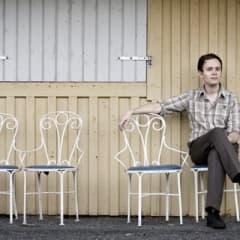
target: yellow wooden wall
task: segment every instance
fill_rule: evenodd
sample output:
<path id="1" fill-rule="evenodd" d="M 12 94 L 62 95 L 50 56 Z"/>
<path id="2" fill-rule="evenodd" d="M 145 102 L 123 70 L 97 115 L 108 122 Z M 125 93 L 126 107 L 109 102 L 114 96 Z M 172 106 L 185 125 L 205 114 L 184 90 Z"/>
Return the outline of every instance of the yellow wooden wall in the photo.
<path id="1" fill-rule="evenodd" d="M 150 0 L 148 3 L 148 11 L 149 15 L 148 24 L 148 54 L 153 56 L 153 64 L 148 72 L 147 99 L 163 99 L 170 96 L 175 95 L 186 90 L 200 86 L 200 82 L 197 73 L 197 63 L 199 56 L 208 52 L 213 52 L 219 55 L 223 61 L 223 85 L 229 89 L 240 95 L 240 2 L 236 0 L 170 0 Z M 186 144 L 188 137 L 188 126 L 185 114 L 181 114 L 178 121 L 175 116 L 170 122 L 170 126 L 174 129 L 171 133 L 170 131 L 168 140 L 174 145 L 187 150 Z M 183 175 L 183 196 L 184 214 L 188 214 L 192 215 L 194 213 L 193 190 L 192 176 L 186 168 Z M 223 212 L 231 214 L 235 214 L 232 194 L 224 195 L 222 207 Z M 174 202 L 172 213 L 177 213 L 176 205 Z M 231 186 L 230 180 L 227 180 L 227 186 Z"/>
<path id="2" fill-rule="evenodd" d="M 26 83 L 0 83 L 0 111 L 14 114 L 20 122 L 20 130 L 17 139 L 17 147 L 25 149 L 30 149 L 37 146 L 39 142 L 38 123 L 40 116 L 44 113 L 57 110 L 69 110 L 77 112 L 83 117 L 82 147 L 85 153 L 79 172 L 79 196 L 80 214 L 87 215 L 125 215 L 127 208 L 127 179 L 121 168 L 113 159 L 115 153 L 119 150 L 122 143 L 118 128 L 119 116 L 125 111 L 151 100 L 162 99 L 199 86 L 200 82 L 197 76 L 196 65 L 199 55 L 209 52 L 215 52 L 222 57 L 224 64 L 224 77 L 223 84 L 240 95 L 240 0 L 148 0 L 148 55 L 152 56 L 152 66 L 148 67 L 147 83 Z M 175 146 L 187 150 L 188 128 L 185 114 L 170 117 L 168 123 L 169 129 L 166 141 Z M 193 199 L 193 177 L 186 167 L 182 178 L 184 215 L 192 215 L 194 210 Z M 164 201 L 156 198 L 144 200 L 144 215 L 164 215 Z M 57 197 L 50 197 L 45 199 L 44 214 L 56 214 L 58 210 Z M 21 214 L 23 204 L 22 197 L 23 185 L 22 187 L 23 177 L 21 173 L 17 175 L 17 203 Z M 232 196 L 224 196 L 223 212 L 235 215 Z M 161 180 L 153 178 L 144 186 L 152 189 L 161 187 Z M 28 212 L 34 215 L 37 211 L 37 203 L 34 198 L 29 204 Z M 72 196 L 67 199 L 66 214 L 73 214 Z M 8 203 L 5 199 L 0 201 L 0 210 L 3 214 L 8 212 Z M 171 215 L 178 215 L 177 201 L 173 200 L 171 206 Z M 54 177 L 44 184 L 49 188 L 53 188 L 58 185 Z M 39 155 L 36 159 L 30 159 L 31 163 L 40 161 Z M 1 185 L 6 185 L 6 180 L 1 177 Z M 137 204 L 133 204 L 135 214 Z M 36 187 L 33 181 L 31 188 Z"/>

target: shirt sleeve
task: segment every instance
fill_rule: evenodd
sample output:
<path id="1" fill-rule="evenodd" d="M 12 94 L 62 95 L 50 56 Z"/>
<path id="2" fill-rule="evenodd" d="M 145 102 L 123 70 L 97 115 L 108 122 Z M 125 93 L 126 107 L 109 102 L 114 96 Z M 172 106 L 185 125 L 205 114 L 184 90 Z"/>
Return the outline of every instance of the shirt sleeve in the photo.
<path id="1" fill-rule="evenodd" d="M 230 104 L 229 116 L 227 126 L 227 132 L 229 132 L 229 133 L 234 131 L 235 132 L 240 132 L 240 108 L 239 101 L 237 97 L 238 96 L 232 95 L 231 99 Z"/>
<path id="2" fill-rule="evenodd" d="M 188 109 L 188 105 L 190 96 L 191 95 L 190 92 L 186 92 L 176 96 L 172 97 L 162 101 L 159 101 L 159 102 L 161 106 L 161 110 L 160 114 L 163 115 L 172 113 L 176 112 L 180 112 L 184 111 Z"/>

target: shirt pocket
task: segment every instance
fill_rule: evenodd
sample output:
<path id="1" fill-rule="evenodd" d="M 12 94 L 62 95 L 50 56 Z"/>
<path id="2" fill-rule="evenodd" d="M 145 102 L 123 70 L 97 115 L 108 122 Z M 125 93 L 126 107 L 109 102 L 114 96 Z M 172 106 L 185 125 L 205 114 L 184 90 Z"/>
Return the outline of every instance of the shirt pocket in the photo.
<path id="1" fill-rule="evenodd" d="M 216 127 L 226 127 L 226 123 L 228 118 L 228 108 L 227 104 L 217 104 L 216 107 L 214 115 L 214 122 Z"/>
<path id="2" fill-rule="evenodd" d="M 206 127 L 206 106 L 204 102 L 195 102 L 192 104 L 192 108 L 191 110 L 193 114 L 194 121 L 200 126 Z"/>

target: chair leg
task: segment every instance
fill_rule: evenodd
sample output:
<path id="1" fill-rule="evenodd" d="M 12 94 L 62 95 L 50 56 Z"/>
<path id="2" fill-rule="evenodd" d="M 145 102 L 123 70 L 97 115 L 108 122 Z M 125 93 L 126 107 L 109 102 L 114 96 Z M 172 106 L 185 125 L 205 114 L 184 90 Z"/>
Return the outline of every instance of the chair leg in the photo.
<path id="1" fill-rule="evenodd" d="M 128 198 L 127 200 L 128 208 L 127 223 L 130 223 L 131 221 L 131 217 L 130 219 L 131 213 L 131 179 L 132 175 L 130 174 L 128 174 Z"/>
<path id="2" fill-rule="evenodd" d="M 142 218 L 141 214 L 142 208 L 142 175 L 138 175 L 138 226 L 142 226 Z"/>
<path id="3" fill-rule="evenodd" d="M 41 176 L 41 172 L 38 172 L 37 175 L 37 180 L 38 194 L 38 198 L 39 214 L 39 220 L 43 220 L 43 216 L 42 203 L 42 185 Z"/>
<path id="4" fill-rule="evenodd" d="M 235 203 L 236 215 L 236 219 L 238 223 L 240 221 L 239 216 L 239 211 L 238 198 L 237 183 L 234 183 L 234 197 Z"/>
<path id="5" fill-rule="evenodd" d="M 195 206 L 195 218 L 196 222 L 199 222 L 198 209 L 199 209 L 198 204 L 198 171 L 193 171 L 194 177 L 194 190 Z"/>
<path id="6" fill-rule="evenodd" d="M 16 190 L 15 185 L 15 174 L 14 172 L 13 179 L 13 205 L 15 217 L 16 221 L 18 218 L 18 214 L 16 202 L 16 197 L 15 188 Z"/>
<path id="7" fill-rule="evenodd" d="M 78 198 L 77 183 L 77 173 L 75 170 L 73 173 L 74 187 L 75 203 L 76 216 L 76 220 L 74 220 L 78 222 L 79 220 L 79 215 L 78 211 L 79 213 L 78 206 Z"/>
<path id="8" fill-rule="evenodd" d="M 13 222 L 13 174 L 15 174 L 11 172 L 9 176 L 9 213 L 10 217 L 9 221 L 11 225 Z"/>
<path id="9" fill-rule="evenodd" d="M 23 201 L 23 224 L 27 224 L 26 217 L 26 202 L 27 198 L 26 200 L 27 192 L 26 193 L 27 186 L 26 188 L 27 180 L 26 171 L 23 171 L 24 179 L 24 186 Z"/>
<path id="10" fill-rule="evenodd" d="M 60 224 L 58 225 L 64 225 L 64 219 L 63 221 L 64 217 L 64 181 L 63 183 L 64 173 L 62 172 L 58 173 L 60 174 Z"/>
<path id="11" fill-rule="evenodd" d="M 166 214 L 165 219 L 167 221 L 169 221 L 169 173 L 166 173 L 165 175 L 166 189 L 165 187 L 166 193 L 165 203 L 166 205 L 166 212 L 165 216 Z"/>
<path id="12" fill-rule="evenodd" d="M 201 216 L 202 214 L 202 219 L 206 218 L 205 217 L 205 195 L 204 184 L 203 173 L 201 173 L 199 174 L 200 178 L 200 183 L 201 199 L 201 212 L 202 210 Z"/>
<path id="13" fill-rule="evenodd" d="M 183 224 L 182 208 L 182 201 L 181 186 L 181 172 L 178 172 L 177 175 L 178 190 L 179 204 L 179 212 L 180 220 L 180 224 Z"/>

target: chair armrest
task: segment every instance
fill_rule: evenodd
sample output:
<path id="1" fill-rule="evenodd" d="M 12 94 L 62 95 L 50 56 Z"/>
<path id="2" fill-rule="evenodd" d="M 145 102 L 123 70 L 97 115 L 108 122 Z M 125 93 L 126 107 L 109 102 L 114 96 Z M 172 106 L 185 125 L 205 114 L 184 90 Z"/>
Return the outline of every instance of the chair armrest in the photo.
<path id="1" fill-rule="evenodd" d="M 77 145 L 76 144 L 77 153 L 79 154 L 79 158 L 78 156 L 76 163 L 77 161 L 77 169 L 79 167 L 82 157 L 83 159 L 84 151 Z M 73 156 L 70 156 L 70 160 L 71 158 Z"/>
<path id="2" fill-rule="evenodd" d="M 32 154 L 34 152 L 36 152 L 40 150 L 43 146 L 42 143 L 39 147 L 29 150 L 24 150 L 20 149 L 15 146 L 14 145 L 14 149 L 18 154 L 18 158 L 22 168 L 23 167 L 25 166 L 25 162 L 27 155 Z"/>
<path id="3" fill-rule="evenodd" d="M 126 164 L 121 160 L 119 156 L 127 149 L 127 145 L 125 144 L 124 148 L 120 150 L 117 154 L 115 154 L 114 158 L 119 164 L 120 162 L 120 164 L 124 169 L 126 172 L 128 168 Z"/>
<path id="4" fill-rule="evenodd" d="M 179 153 L 182 161 L 181 162 L 181 166 L 182 168 L 185 164 L 189 166 L 188 162 L 187 161 L 187 160 L 189 156 L 188 152 L 183 151 L 169 146 L 168 145 L 165 141 L 165 144 L 164 144 L 166 148 L 172 151 Z"/>

